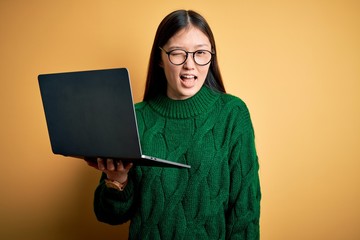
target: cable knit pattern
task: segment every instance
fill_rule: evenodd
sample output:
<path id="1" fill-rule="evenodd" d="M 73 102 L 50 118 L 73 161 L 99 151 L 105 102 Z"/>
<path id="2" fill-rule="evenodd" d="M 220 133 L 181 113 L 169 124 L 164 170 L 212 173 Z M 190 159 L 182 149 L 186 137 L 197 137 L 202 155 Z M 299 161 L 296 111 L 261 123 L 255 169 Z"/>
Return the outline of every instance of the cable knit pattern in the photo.
<path id="1" fill-rule="evenodd" d="M 254 140 L 254 133 L 249 113 L 245 104 L 239 98 L 226 94 L 218 93 L 204 87 L 194 96 L 186 100 L 176 101 L 163 96 L 148 102 L 143 102 L 136 105 L 136 110 L 140 137 L 144 154 L 191 165 L 191 169 L 182 169 L 134 166 L 129 173 L 129 183 L 123 192 L 105 188 L 103 175 L 95 194 L 94 207 L 98 220 L 112 224 L 118 224 L 131 220 L 129 239 L 244 239 L 259 239 L 260 200 L 261 196 L 258 174 L 258 162 Z"/>

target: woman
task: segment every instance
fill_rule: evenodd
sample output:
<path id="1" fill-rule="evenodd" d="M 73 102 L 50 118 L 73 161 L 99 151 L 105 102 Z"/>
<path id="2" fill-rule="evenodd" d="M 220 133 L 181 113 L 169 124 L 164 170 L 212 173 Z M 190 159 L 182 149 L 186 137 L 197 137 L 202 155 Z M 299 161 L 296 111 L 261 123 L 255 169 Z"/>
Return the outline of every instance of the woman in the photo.
<path id="1" fill-rule="evenodd" d="M 191 169 L 185 169 L 135 166 L 123 164 L 120 160 L 106 159 L 98 159 L 98 167 L 103 173 L 95 193 L 94 208 L 98 220 L 111 224 L 120 224 L 130 220 L 129 239 L 259 239 L 260 191 L 258 172 L 259 167 L 254 142 L 254 132 L 247 107 L 239 98 L 226 94 L 217 62 L 215 41 L 210 28 L 204 18 L 194 11 L 179 10 L 171 13 L 160 23 L 153 44 L 148 71 L 144 101 L 136 105 L 137 120 L 143 153 L 177 162 L 191 165 Z"/>

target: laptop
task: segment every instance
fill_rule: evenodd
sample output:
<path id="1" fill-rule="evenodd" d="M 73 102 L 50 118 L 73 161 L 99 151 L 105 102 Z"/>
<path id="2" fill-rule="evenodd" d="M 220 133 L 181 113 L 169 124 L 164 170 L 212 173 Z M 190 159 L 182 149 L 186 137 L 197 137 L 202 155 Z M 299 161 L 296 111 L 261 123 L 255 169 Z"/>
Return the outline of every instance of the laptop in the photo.
<path id="1" fill-rule="evenodd" d="M 146 156 L 142 154 L 132 94 L 129 74 L 126 68 L 95 70 L 44 74 L 39 74 L 38 80 L 50 141 L 53 154 L 96 160 L 97 157 L 118 159 L 135 163 L 133 165 L 161 167 L 190 168 L 189 165 L 162 159 L 152 156 Z"/>

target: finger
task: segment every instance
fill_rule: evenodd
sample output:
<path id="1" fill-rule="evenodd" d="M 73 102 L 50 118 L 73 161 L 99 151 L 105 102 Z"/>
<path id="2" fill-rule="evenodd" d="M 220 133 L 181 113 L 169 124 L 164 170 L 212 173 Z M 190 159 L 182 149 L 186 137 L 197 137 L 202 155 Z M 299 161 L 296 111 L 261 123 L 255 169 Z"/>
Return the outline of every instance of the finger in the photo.
<path id="1" fill-rule="evenodd" d="M 132 166 L 133 164 L 130 162 L 125 162 L 121 160 L 116 160 L 115 162 L 116 166 L 116 170 L 119 171 L 123 171 L 128 172 Z"/>
<path id="2" fill-rule="evenodd" d="M 116 169 L 115 166 L 113 159 L 107 159 L 106 162 L 106 166 L 107 170 L 114 171 Z"/>
<path id="3" fill-rule="evenodd" d="M 100 158 L 97 158 L 97 162 L 98 168 L 99 170 L 104 171 L 106 169 L 104 164 L 104 160 Z"/>
<path id="4" fill-rule="evenodd" d="M 115 160 L 117 161 L 113 161 L 115 162 L 116 170 L 119 171 L 123 171 L 124 170 L 124 166 L 122 161 L 120 160 Z"/>
<path id="5" fill-rule="evenodd" d="M 130 164 L 129 162 L 126 166 L 125 164 L 125 169 L 127 172 L 132 168 L 133 164 L 131 161 Z"/>

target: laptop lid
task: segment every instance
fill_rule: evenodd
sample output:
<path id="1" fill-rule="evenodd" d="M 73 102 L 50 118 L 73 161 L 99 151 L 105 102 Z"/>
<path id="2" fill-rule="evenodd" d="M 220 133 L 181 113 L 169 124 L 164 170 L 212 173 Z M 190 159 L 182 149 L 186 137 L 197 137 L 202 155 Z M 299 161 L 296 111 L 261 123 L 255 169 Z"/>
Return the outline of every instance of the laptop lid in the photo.
<path id="1" fill-rule="evenodd" d="M 38 76 L 39 83 L 48 129 L 51 145 L 53 153 L 67 156 L 90 157 L 135 158 L 141 158 L 141 152 L 137 130 L 128 71 L 124 68 L 115 69 L 97 70 L 76 72 L 44 74 Z"/>

